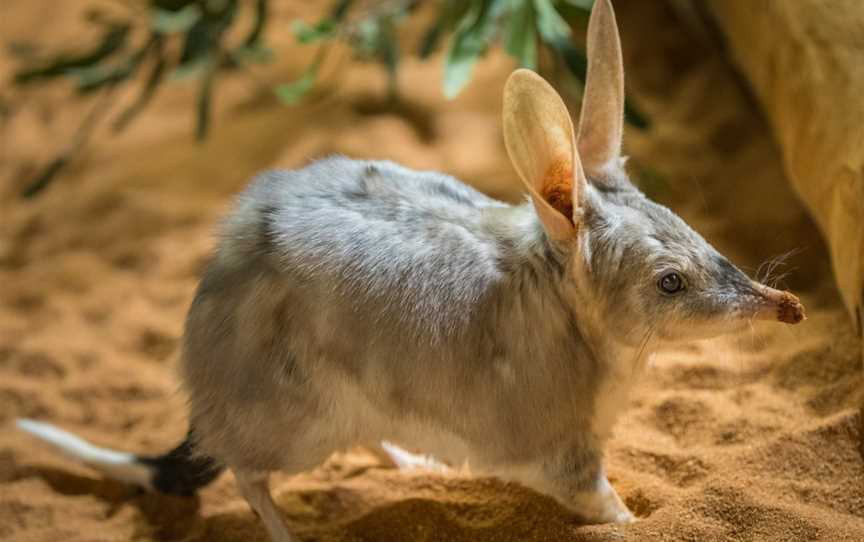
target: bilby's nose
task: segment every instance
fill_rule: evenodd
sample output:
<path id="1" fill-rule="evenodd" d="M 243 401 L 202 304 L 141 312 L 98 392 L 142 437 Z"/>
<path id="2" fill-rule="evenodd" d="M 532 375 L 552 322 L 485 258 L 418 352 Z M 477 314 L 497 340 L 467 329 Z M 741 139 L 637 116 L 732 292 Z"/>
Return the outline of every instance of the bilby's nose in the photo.
<path id="1" fill-rule="evenodd" d="M 752 285 L 759 299 L 757 310 L 755 314 L 756 319 L 778 321 L 790 324 L 796 324 L 806 319 L 804 308 L 797 297 L 788 291 L 782 291 L 754 282 Z"/>

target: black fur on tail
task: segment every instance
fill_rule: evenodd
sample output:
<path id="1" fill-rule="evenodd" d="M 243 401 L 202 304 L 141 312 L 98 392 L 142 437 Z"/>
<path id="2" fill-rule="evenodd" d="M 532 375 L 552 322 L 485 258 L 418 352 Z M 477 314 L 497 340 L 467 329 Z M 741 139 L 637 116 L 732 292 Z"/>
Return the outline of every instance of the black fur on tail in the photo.
<path id="1" fill-rule="evenodd" d="M 183 442 L 167 453 L 159 456 L 139 457 L 138 462 L 153 469 L 152 488 L 166 494 L 184 496 L 192 496 L 201 488 L 212 482 L 226 467 L 212 458 L 195 452 L 193 448 L 191 429 Z"/>

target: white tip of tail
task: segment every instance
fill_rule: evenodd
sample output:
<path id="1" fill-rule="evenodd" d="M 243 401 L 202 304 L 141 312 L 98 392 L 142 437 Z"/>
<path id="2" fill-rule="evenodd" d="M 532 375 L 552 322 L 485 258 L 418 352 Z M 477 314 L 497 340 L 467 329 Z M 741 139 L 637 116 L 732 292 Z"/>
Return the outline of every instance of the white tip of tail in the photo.
<path id="1" fill-rule="evenodd" d="M 139 462 L 134 454 L 121 452 L 98 447 L 84 440 L 77 436 L 49 424 L 27 419 L 18 419 L 16 423 L 18 428 L 48 443 L 68 457 L 86 465 L 104 474 L 109 478 L 151 489 L 151 482 L 153 474 L 152 469 Z"/>

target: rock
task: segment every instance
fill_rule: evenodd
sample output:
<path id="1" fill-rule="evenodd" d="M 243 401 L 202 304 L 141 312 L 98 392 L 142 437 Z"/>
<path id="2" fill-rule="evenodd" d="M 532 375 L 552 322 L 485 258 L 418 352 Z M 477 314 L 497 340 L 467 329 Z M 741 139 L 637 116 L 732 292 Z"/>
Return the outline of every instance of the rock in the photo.
<path id="1" fill-rule="evenodd" d="M 710 0 L 709 6 L 727 40 L 734 57 L 763 106 L 781 147 L 788 176 L 812 213 L 828 241 L 838 288 L 860 334 L 864 336 L 864 98 L 864 4 L 858 0 L 808 0 L 761 2 L 745 0 Z M 861 428 L 864 436 L 864 409 L 862 405 Z M 864 344 L 862 340 L 862 363 L 864 359 Z M 864 455 L 863 439 L 860 452 Z"/>

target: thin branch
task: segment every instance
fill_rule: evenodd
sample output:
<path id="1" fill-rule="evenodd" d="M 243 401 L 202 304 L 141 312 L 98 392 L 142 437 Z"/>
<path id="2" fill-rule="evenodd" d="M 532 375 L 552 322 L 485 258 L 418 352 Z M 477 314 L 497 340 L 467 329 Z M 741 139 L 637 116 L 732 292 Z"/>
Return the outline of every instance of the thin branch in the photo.
<path id="1" fill-rule="evenodd" d="M 34 197 L 45 189 L 57 178 L 58 174 L 70 164 L 77 156 L 90 139 L 95 128 L 108 112 L 113 101 L 115 85 L 111 84 L 103 88 L 102 95 L 97 98 L 94 104 L 77 129 L 70 143 L 50 162 L 44 167 L 40 173 L 22 192 L 22 197 L 26 199 Z"/>

